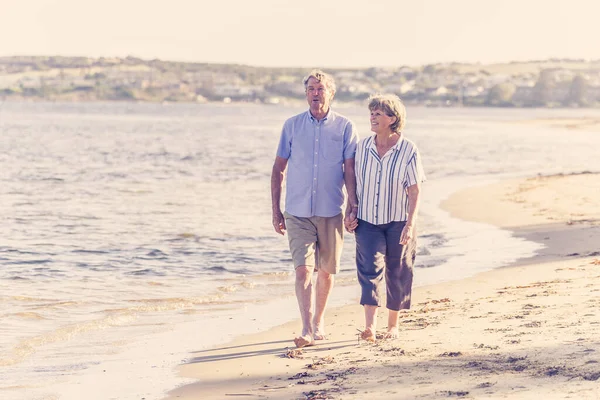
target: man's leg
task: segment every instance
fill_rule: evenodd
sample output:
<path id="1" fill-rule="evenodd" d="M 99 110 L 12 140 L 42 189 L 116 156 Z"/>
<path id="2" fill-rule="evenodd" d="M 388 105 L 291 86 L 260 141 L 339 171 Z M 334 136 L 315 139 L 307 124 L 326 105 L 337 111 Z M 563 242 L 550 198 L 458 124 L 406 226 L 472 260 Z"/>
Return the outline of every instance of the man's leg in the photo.
<path id="1" fill-rule="evenodd" d="M 295 273 L 296 273 L 295 290 L 300 312 L 302 324 L 302 332 L 300 336 L 295 338 L 294 342 L 298 348 L 304 347 L 314 344 L 313 338 L 312 315 L 312 277 L 314 269 L 315 268 L 304 265 L 296 268 Z"/>
<path id="2" fill-rule="evenodd" d="M 322 340 L 326 338 L 325 331 L 324 315 L 328 299 L 334 284 L 334 275 L 338 272 L 343 244 L 343 216 L 341 213 L 332 217 L 316 217 L 315 221 L 317 228 L 317 234 L 318 274 L 316 282 L 316 290 L 315 313 L 313 321 L 314 330 L 313 334 L 314 340 Z"/>
<path id="3" fill-rule="evenodd" d="M 321 340 L 325 339 L 324 319 L 324 315 L 329 295 L 330 294 L 334 284 L 334 275 L 333 275 L 321 269 L 318 272 L 316 283 L 316 292 L 315 313 L 313 322 L 314 330 L 313 336 L 315 340 Z"/>
<path id="4" fill-rule="evenodd" d="M 298 348 L 314 344 L 312 321 L 312 298 L 313 292 L 312 277 L 315 267 L 315 257 L 317 237 L 316 228 L 313 223 L 309 218 L 300 218 L 284 213 L 292 257 L 295 267 L 295 291 L 299 307 L 302 324 L 302 330 L 301 335 L 295 338 L 294 342 Z"/>

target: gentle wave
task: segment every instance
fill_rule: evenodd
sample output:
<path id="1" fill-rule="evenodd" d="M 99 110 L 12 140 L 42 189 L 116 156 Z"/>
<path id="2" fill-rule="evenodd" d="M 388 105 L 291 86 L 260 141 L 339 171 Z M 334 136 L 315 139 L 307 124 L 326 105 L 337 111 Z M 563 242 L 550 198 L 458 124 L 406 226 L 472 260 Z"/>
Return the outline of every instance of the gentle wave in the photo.
<path id="1" fill-rule="evenodd" d="M 55 343 L 68 341 L 77 336 L 93 330 L 97 330 L 104 329 L 108 327 L 121 326 L 131 323 L 135 316 L 131 314 L 129 315 L 122 315 L 110 316 L 102 319 L 81 323 L 59 328 L 53 331 L 26 339 L 22 340 L 5 356 L 0 357 L 0 366 L 7 366 L 17 364 L 35 352 L 40 347 Z"/>

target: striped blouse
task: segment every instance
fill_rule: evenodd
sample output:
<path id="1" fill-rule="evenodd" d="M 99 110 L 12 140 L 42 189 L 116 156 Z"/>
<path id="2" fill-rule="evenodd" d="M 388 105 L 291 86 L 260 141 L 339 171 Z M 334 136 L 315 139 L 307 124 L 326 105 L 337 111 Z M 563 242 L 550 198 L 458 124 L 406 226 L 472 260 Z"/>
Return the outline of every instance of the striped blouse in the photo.
<path id="1" fill-rule="evenodd" d="M 375 135 L 362 139 L 358 144 L 355 161 L 355 168 L 357 184 L 357 194 L 359 206 L 358 218 L 376 225 L 385 224 L 394 221 L 406 221 L 408 217 L 408 202 L 407 187 L 425 181 L 425 177 L 421 161 L 421 157 L 415 144 L 402 136 L 394 146 L 380 159 L 375 145 Z"/>

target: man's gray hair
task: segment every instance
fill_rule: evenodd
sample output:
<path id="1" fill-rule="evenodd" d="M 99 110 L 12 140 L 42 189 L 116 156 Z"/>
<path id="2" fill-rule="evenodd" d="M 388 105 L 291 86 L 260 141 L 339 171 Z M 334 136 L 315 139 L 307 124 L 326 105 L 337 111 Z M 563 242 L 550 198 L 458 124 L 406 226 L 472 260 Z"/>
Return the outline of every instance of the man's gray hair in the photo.
<path id="1" fill-rule="evenodd" d="M 303 80 L 304 87 L 307 89 L 309 78 L 313 78 L 327 87 L 330 91 L 335 92 L 336 88 L 335 81 L 332 75 L 326 73 L 318 69 L 313 69 Z"/>
<path id="2" fill-rule="evenodd" d="M 378 109 L 390 117 L 396 117 L 396 120 L 390 127 L 393 132 L 400 133 L 403 129 L 406 123 L 406 109 L 403 103 L 397 95 L 393 94 L 376 94 L 369 97 L 368 102 L 368 107 L 370 111 Z"/>

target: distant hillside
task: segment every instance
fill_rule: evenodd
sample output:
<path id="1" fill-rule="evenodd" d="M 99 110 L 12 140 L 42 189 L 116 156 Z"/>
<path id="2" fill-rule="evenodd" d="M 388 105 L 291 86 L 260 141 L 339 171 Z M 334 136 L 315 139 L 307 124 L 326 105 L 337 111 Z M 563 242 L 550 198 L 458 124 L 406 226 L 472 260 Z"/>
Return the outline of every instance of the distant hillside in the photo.
<path id="1" fill-rule="evenodd" d="M 301 79 L 310 70 L 303 68 L 273 68 L 228 64 L 189 63 L 139 59 L 133 57 L 119 58 L 54 57 L 21 56 L 17 57 L 0 57 L 0 98 L 19 100 L 81 101 L 118 100 L 124 101 L 179 102 L 252 102 L 274 104 L 303 100 L 304 94 Z M 405 102 L 435 106 L 568 107 L 600 107 L 600 60 L 592 61 L 565 59 L 546 60 L 485 65 L 452 63 L 378 68 L 334 68 L 325 70 L 335 75 L 337 86 L 336 101 L 361 102 L 374 92 L 390 92 L 398 94 Z"/>

